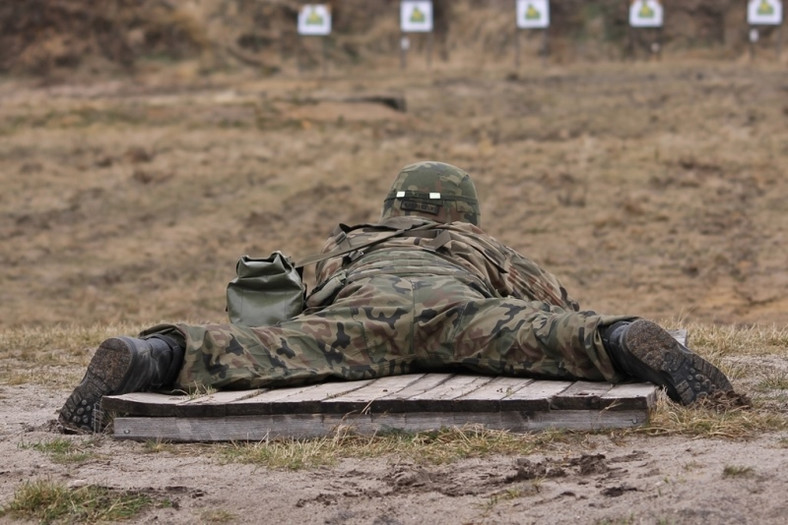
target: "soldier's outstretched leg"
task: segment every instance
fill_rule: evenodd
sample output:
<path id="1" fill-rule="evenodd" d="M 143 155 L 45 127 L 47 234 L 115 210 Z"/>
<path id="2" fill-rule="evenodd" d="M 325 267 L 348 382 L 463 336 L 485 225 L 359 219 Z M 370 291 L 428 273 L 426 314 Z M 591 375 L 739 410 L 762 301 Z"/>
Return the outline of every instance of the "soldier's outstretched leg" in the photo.
<path id="1" fill-rule="evenodd" d="M 60 412 L 59 421 L 65 430 L 80 431 L 99 431 L 102 424 L 101 418 L 97 416 L 97 408 L 102 396 L 139 391 L 164 389 L 172 385 L 181 367 L 184 351 L 182 346 L 173 338 L 163 335 L 157 334 L 141 339 L 126 337 L 110 338 L 101 343 L 88 366 L 86 374 L 67 400 Z"/>
<path id="2" fill-rule="evenodd" d="M 602 330 L 602 339 L 604 345 L 617 367 L 631 377 L 652 382 L 665 388 L 670 398 L 685 405 L 689 404 L 704 396 L 720 391 L 725 392 L 732 391 L 733 387 L 725 375 L 710 363 L 681 344 L 665 330 L 653 322 L 643 319 L 630 322 L 618 322 Z"/>
<path id="3" fill-rule="evenodd" d="M 416 334 L 422 334 L 417 347 L 429 350 L 420 362 L 430 362 L 436 365 L 457 365 L 485 373 L 564 380 L 579 379 L 617 383 L 632 379 L 652 382 L 665 388 L 671 399 L 686 405 L 717 391 L 728 392 L 733 390 L 731 384 L 722 372 L 675 340 L 668 332 L 653 322 L 630 316 L 599 315 L 590 311 L 575 312 L 536 301 L 530 302 L 510 298 L 467 301 L 461 309 L 451 308 L 426 317 L 425 329 L 435 325 L 450 327 L 451 331 L 436 335 L 450 344 L 440 345 L 429 342 L 435 335 L 434 330 L 424 332 L 418 322 Z M 448 282 L 434 289 L 451 289 Z"/>

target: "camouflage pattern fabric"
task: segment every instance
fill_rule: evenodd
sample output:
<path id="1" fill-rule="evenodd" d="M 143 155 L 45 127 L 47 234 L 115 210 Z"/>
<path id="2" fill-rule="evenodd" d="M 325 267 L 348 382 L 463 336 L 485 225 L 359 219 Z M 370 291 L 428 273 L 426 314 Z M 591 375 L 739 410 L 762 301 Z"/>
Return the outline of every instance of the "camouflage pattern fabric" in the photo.
<path id="1" fill-rule="evenodd" d="M 446 242 L 435 251 L 433 241 L 407 235 L 387 240 L 382 244 L 365 251 L 369 253 L 377 249 L 406 248 L 433 251 L 443 258 L 461 266 L 471 275 L 487 284 L 494 294 L 503 297 L 513 297 L 530 301 L 535 300 L 572 310 L 578 310 L 579 306 L 556 277 L 536 263 L 501 243 L 478 227 L 465 222 L 453 222 L 448 224 L 434 223 L 434 229 Z M 403 229 L 431 222 L 419 217 L 402 216 L 384 220 L 380 224 L 383 228 L 372 226 L 350 231 L 347 235 L 341 227 L 324 245 L 321 252 L 326 253 L 349 244 L 360 245 L 384 236 L 392 229 Z M 329 259 L 318 264 L 316 274 L 318 283 L 327 282 L 356 258 L 364 255 L 358 253 Z M 391 259 L 384 270 L 396 271 L 401 262 Z M 315 298 L 310 296 L 307 301 L 308 306 L 316 307 Z"/>
<path id="2" fill-rule="evenodd" d="M 435 236 L 393 238 L 365 251 L 325 261 L 318 268 L 319 285 L 309 297 L 307 310 L 295 318 L 273 326 L 251 328 L 235 325 L 162 325 L 148 330 L 142 335 L 158 332 L 181 336 L 187 347 L 177 386 L 184 389 L 207 387 L 230 389 L 287 386 L 318 382 L 329 378 L 351 380 L 422 371 L 464 370 L 480 373 L 528 377 L 621 381 L 601 341 L 599 328 L 621 320 L 632 320 L 632 316 L 604 316 L 578 310 L 578 306 L 555 277 L 469 223 L 435 224 Z M 372 226 L 339 233 L 326 243 L 324 250 L 382 233 Z M 386 223 L 389 228 L 423 220 L 416 217 L 395 217 Z"/>
<path id="3" fill-rule="evenodd" d="M 457 221 L 466 222 L 480 227 L 480 210 L 476 189 L 468 173 L 458 167 L 441 162 L 427 161 L 409 165 L 400 170 L 384 202 L 380 220 L 401 216 L 419 216 L 443 223 L 449 223 Z"/>

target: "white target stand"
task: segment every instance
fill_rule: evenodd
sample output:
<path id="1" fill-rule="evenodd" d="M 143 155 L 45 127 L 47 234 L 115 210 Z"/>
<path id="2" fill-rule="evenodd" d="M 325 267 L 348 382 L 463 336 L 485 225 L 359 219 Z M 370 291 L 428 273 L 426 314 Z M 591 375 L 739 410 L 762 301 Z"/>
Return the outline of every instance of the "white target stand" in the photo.
<path id="1" fill-rule="evenodd" d="M 520 34 L 522 30 L 526 30 L 531 31 L 536 30 L 542 32 L 542 41 L 539 52 L 542 59 L 542 64 L 545 66 L 549 52 L 550 0 L 516 0 L 515 12 L 516 14 L 516 28 L 514 41 L 515 49 L 515 66 L 519 68 L 521 60 Z"/>
<path id="2" fill-rule="evenodd" d="M 757 45 L 761 38 L 761 26 L 773 27 L 777 26 L 776 53 L 778 61 L 781 53 L 782 35 L 783 7 L 781 0 L 749 0 L 747 7 L 747 20 L 749 28 L 748 36 L 750 61 L 754 61 L 755 57 Z"/>
<path id="3" fill-rule="evenodd" d="M 631 0 L 629 10 L 629 52 L 630 56 L 635 57 L 635 52 L 634 31 L 649 31 L 654 35 L 647 47 L 650 55 L 658 60 L 661 58 L 662 46 L 662 31 L 664 23 L 664 9 L 660 0 Z"/>
<path id="4" fill-rule="evenodd" d="M 322 68 L 323 76 L 327 76 L 328 63 L 327 37 L 331 34 L 332 26 L 331 9 L 329 5 L 325 4 L 307 4 L 300 7 L 298 18 L 298 34 L 302 37 L 318 37 L 321 39 L 322 53 Z M 297 59 L 299 72 L 302 68 L 302 60 L 300 56 L 300 45 Z"/>
<path id="5" fill-rule="evenodd" d="M 409 35 L 414 34 L 421 34 L 426 35 L 427 41 L 427 67 L 431 69 L 433 41 L 433 5 L 431 0 L 402 0 L 400 4 L 400 18 L 401 36 L 400 45 L 401 67 L 403 70 L 407 68 L 407 57 L 408 53 L 411 48 L 411 40 Z"/>

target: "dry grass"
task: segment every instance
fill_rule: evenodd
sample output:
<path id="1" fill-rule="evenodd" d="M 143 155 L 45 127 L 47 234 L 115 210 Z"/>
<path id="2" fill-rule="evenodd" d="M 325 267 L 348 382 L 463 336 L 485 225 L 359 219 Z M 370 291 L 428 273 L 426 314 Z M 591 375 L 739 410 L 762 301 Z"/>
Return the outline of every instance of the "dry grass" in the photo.
<path id="1" fill-rule="evenodd" d="M 223 320 L 224 292 L 240 254 L 265 255 L 278 248 L 296 257 L 315 252 L 336 222 L 354 223 L 375 220 L 394 173 L 405 164 L 430 157 L 451 162 L 471 171 L 482 199 L 483 224 L 491 234 L 538 261 L 559 276 L 586 308 L 663 318 L 683 309 L 689 319 L 712 323 L 785 321 L 784 255 L 774 241 L 785 236 L 781 195 L 786 195 L 785 118 L 780 110 L 784 103 L 782 68 L 765 65 L 746 69 L 728 64 L 606 64 L 514 71 L 505 66 L 482 71 L 469 66 L 430 74 L 392 71 L 350 79 L 200 77 L 184 80 L 171 71 L 128 85 L 120 80 L 42 90 L 11 80 L 0 84 L 0 178 L 4 191 L 0 202 L 2 247 L 0 327 L 180 320 Z M 335 101 L 386 92 L 406 98 L 408 113 Z"/>
<path id="2" fill-rule="evenodd" d="M 110 325 L 76 326 L 20 327 L 0 331 L 0 369 L 3 373 L 0 383 L 9 385 L 32 384 L 53 387 L 64 387 L 73 386 L 81 377 L 96 347 L 104 339 L 117 335 L 138 333 L 143 327 L 129 324 L 114 324 Z"/>
<path id="3" fill-rule="evenodd" d="M 652 435 L 683 435 L 693 437 L 740 439 L 754 438 L 766 432 L 788 429 L 788 411 L 783 407 L 768 406 L 758 401 L 755 402 L 753 407 L 737 407 L 721 410 L 712 407 L 700 406 L 685 407 L 669 401 L 666 395 L 660 395 L 656 409 L 647 425 L 628 432 Z"/>
<path id="4" fill-rule="evenodd" d="M 648 425 L 632 432 L 654 435 L 669 435 L 674 434 L 698 437 L 715 437 L 735 439 L 745 439 L 755 437 L 763 432 L 788 429 L 788 399 L 785 394 L 784 378 L 788 367 L 788 328 L 775 326 L 767 327 L 743 327 L 691 324 L 687 326 L 689 333 L 689 345 L 697 352 L 719 367 L 732 381 L 737 392 L 744 394 L 751 400 L 750 406 L 730 406 L 721 408 L 717 405 L 701 403 L 687 407 L 671 402 L 663 392 L 659 395 L 657 405 Z"/>
<path id="5" fill-rule="evenodd" d="M 579 443 L 583 438 L 581 434 L 554 430 L 524 434 L 516 434 L 473 426 L 459 428 L 446 428 L 436 431 L 416 433 L 395 432 L 366 436 L 356 435 L 342 428 L 333 435 L 321 438 L 305 440 L 274 440 L 255 443 L 239 443 L 223 446 L 219 450 L 220 457 L 227 461 L 263 465 L 270 468 L 298 469 L 332 465 L 344 457 L 367 458 L 391 455 L 421 463 L 444 464 L 471 457 L 484 457 L 493 454 L 512 454 L 527 455 L 539 450 L 554 449 L 568 443 Z"/>
<path id="6" fill-rule="evenodd" d="M 202 512 L 200 515 L 201 522 L 207 524 L 212 524 L 233 523 L 237 522 L 238 518 L 236 514 L 230 511 L 223 509 L 210 509 Z"/>
<path id="7" fill-rule="evenodd" d="M 754 470 L 751 467 L 735 465 L 728 465 L 723 468 L 723 472 L 722 474 L 724 478 L 732 478 L 753 477 L 755 474 Z"/>

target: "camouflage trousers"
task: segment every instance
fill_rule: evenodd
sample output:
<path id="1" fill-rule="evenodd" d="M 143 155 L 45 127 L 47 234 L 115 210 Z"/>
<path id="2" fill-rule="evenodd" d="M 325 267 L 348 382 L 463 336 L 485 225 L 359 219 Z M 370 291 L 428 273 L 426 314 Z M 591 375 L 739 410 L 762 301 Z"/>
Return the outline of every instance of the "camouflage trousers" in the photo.
<path id="1" fill-rule="evenodd" d="M 303 314 L 276 325 L 253 328 L 230 324 L 186 325 L 159 325 L 143 333 L 156 332 L 182 336 L 186 344 L 184 362 L 177 381 L 177 388 L 190 389 L 208 387 L 227 389 L 290 386 L 332 379 L 356 380 L 390 375 L 429 371 L 465 371 L 487 374 L 542 378 L 620 381 L 624 378 L 616 372 L 602 343 L 599 328 L 632 317 L 598 315 L 593 312 L 574 312 L 540 302 L 487 296 L 453 276 L 410 276 L 376 275 L 345 284 L 331 305 L 315 312 Z"/>

